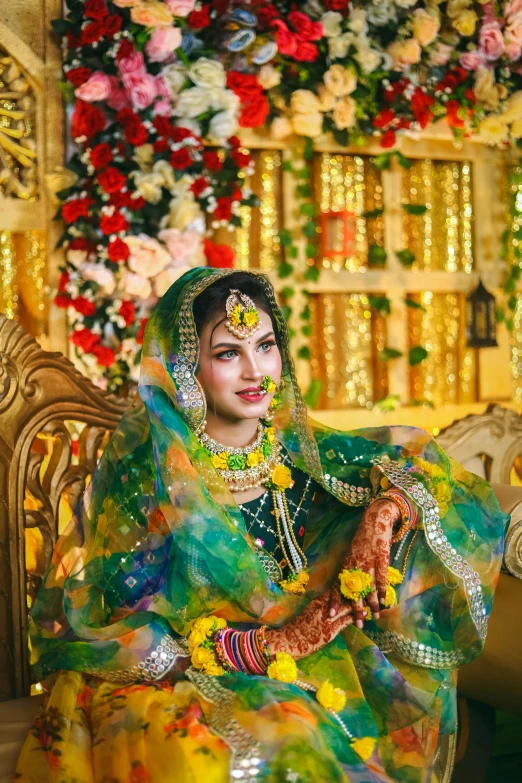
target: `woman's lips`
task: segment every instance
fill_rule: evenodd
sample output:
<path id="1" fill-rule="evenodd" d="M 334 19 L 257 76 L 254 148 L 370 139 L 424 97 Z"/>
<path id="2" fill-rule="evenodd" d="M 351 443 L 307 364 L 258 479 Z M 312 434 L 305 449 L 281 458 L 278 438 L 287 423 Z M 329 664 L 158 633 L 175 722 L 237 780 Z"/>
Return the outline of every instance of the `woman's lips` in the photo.
<path id="1" fill-rule="evenodd" d="M 236 393 L 237 396 L 246 401 L 250 403 L 256 403 L 261 402 L 265 397 L 267 393 L 263 390 L 259 389 L 251 390 L 246 389 Z"/>

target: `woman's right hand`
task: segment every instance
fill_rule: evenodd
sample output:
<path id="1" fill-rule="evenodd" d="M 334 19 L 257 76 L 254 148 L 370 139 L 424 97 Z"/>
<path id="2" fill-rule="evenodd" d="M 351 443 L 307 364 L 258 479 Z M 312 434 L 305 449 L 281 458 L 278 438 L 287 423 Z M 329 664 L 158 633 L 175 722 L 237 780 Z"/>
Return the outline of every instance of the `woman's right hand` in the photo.
<path id="1" fill-rule="evenodd" d="M 348 605 L 343 605 L 334 618 L 330 616 L 330 591 L 311 601 L 290 623 L 283 627 L 267 630 L 265 636 L 272 654 L 279 652 L 287 652 L 295 659 L 303 658 L 317 651 L 329 643 L 345 628 L 353 622 L 352 607 Z"/>

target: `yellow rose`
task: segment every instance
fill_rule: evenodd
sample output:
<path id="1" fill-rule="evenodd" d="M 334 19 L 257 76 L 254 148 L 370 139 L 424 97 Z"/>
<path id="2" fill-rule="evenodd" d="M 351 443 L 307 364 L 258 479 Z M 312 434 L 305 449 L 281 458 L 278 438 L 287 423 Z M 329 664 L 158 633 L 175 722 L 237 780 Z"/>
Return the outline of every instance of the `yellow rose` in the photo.
<path id="1" fill-rule="evenodd" d="M 474 10 L 465 10 L 451 23 L 454 29 L 463 36 L 467 37 L 472 36 L 475 31 L 477 19 L 478 19 L 477 15 Z"/>
<path id="2" fill-rule="evenodd" d="M 243 322 L 247 327 L 251 327 L 255 325 L 259 320 L 258 313 L 255 311 L 246 311 L 243 316 Z"/>
<path id="3" fill-rule="evenodd" d="M 341 689 L 335 688 L 333 686 L 330 682 L 326 681 L 317 689 L 316 696 L 317 700 L 325 709 L 337 712 L 344 708 L 346 701 L 346 695 Z"/>
<path id="4" fill-rule="evenodd" d="M 265 429 L 264 433 L 270 443 L 273 443 L 275 438 L 275 428 L 273 427 L 269 427 Z"/>
<path id="5" fill-rule="evenodd" d="M 268 667 L 267 673 L 270 678 L 290 683 L 294 681 L 297 677 L 297 667 L 293 658 L 287 653 L 281 652 L 283 653 L 276 653 L 275 659 Z"/>
<path id="6" fill-rule="evenodd" d="M 386 588 L 386 594 L 384 599 L 382 603 L 386 607 L 391 607 L 397 604 L 397 599 L 396 592 L 394 588 L 391 584 L 388 584 Z"/>
<path id="7" fill-rule="evenodd" d="M 293 132 L 293 126 L 289 119 L 285 117 L 275 117 L 270 126 L 270 134 L 272 139 L 277 140 L 283 140 L 289 137 Z"/>
<path id="8" fill-rule="evenodd" d="M 213 630 L 215 624 L 215 620 L 213 616 L 203 617 L 196 619 L 191 629 L 196 631 L 201 632 L 207 637 Z"/>
<path id="9" fill-rule="evenodd" d="M 218 630 L 227 627 L 227 623 L 225 619 L 224 618 L 214 617 L 215 624 L 216 630 Z"/>
<path id="10" fill-rule="evenodd" d="M 296 581 L 303 585 L 307 585 L 309 581 L 309 574 L 305 571 L 301 571 L 297 576 Z"/>
<path id="11" fill-rule="evenodd" d="M 297 581 L 297 580 L 283 580 L 279 583 L 279 587 L 286 592 L 292 594 L 301 595 L 305 594 L 306 590 L 303 584 Z"/>
<path id="12" fill-rule="evenodd" d="M 398 71 L 404 71 L 410 66 L 419 62 L 421 58 L 421 48 L 418 41 L 414 38 L 405 40 L 392 42 L 386 50 L 392 59 L 392 69 Z"/>
<path id="13" fill-rule="evenodd" d="M 475 73 L 474 91 L 477 98 L 484 106 L 487 109 L 494 109 L 497 107 L 500 97 L 499 85 L 496 84 L 494 72 L 484 68 L 479 68 Z M 502 119 L 505 123 L 505 117 L 503 114 Z"/>
<path id="14" fill-rule="evenodd" d="M 272 483 L 274 484 L 277 490 L 283 490 L 287 489 L 291 486 L 293 482 L 291 472 L 289 468 L 283 465 L 277 465 L 273 470 L 271 478 Z"/>
<path id="15" fill-rule="evenodd" d="M 440 27 L 440 20 L 438 16 L 430 14 L 423 9 L 418 9 L 413 12 L 413 34 L 415 38 L 421 46 L 427 46 L 435 40 Z"/>
<path id="16" fill-rule="evenodd" d="M 150 0 L 146 3 L 139 2 L 131 9 L 131 20 L 135 23 L 149 28 L 163 26 L 171 26 L 173 21 L 173 16 L 164 3 L 157 0 Z"/>
<path id="17" fill-rule="evenodd" d="M 309 115 L 320 111 L 320 102 L 316 95 L 312 91 L 304 89 L 295 90 L 291 97 L 290 106 L 293 113 Z"/>
<path id="18" fill-rule="evenodd" d="M 371 737 L 366 737 L 354 740 L 350 743 L 355 752 L 365 761 L 369 759 L 373 753 L 376 743 L 376 739 Z"/>
<path id="19" fill-rule="evenodd" d="M 522 89 L 512 94 L 507 100 L 505 106 L 505 110 L 502 116 L 505 122 L 511 122 L 522 119 Z"/>
<path id="20" fill-rule="evenodd" d="M 297 135 L 307 136 L 314 138 L 321 135 L 323 131 L 323 114 L 319 111 L 308 114 L 297 113 L 293 115 L 291 119 L 293 130 Z"/>
<path id="21" fill-rule="evenodd" d="M 228 456 L 229 456 L 227 452 L 222 452 L 212 456 L 212 462 L 213 466 L 217 469 L 226 469 L 228 466 Z"/>
<path id="22" fill-rule="evenodd" d="M 194 649 L 191 656 L 191 661 L 194 667 L 198 669 L 202 668 L 209 662 L 212 657 L 211 651 L 205 647 L 199 646 Z"/>
<path id="23" fill-rule="evenodd" d="M 249 453 L 247 456 L 247 465 L 250 467 L 254 467 L 258 465 L 259 463 L 259 455 L 257 451 L 256 451 Z"/>
<path id="24" fill-rule="evenodd" d="M 216 676 L 220 676 L 224 674 L 224 671 L 221 665 L 218 664 L 215 658 L 211 658 L 208 662 L 203 668 L 204 673 L 210 675 Z"/>
<path id="25" fill-rule="evenodd" d="M 508 134 L 508 127 L 498 115 L 492 115 L 481 122 L 478 129 L 480 137 L 486 142 L 496 144 L 507 140 Z"/>
<path id="26" fill-rule="evenodd" d="M 239 326 L 241 322 L 241 305 L 237 304 L 233 309 L 228 319 L 233 326 Z"/>
<path id="27" fill-rule="evenodd" d="M 510 129 L 510 134 L 513 139 L 518 139 L 522 138 L 522 119 L 517 119 L 511 124 Z"/>
<path id="28" fill-rule="evenodd" d="M 321 107 L 321 111 L 328 112 L 332 110 L 335 104 L 335 97 L 326 87 L 326 86 L 321 84 L 318 88 L 318 93 Z"/>
<path id="29" fill-rule="evenodd" d="M 346 129 L 355 126 L 356 118 L 355 114 L 356 110 L 356 102 L 351 96 L 345 96 L 336 102 L 333 111 L 333 119 L 335 124 L 338 129 Z"/>
<path id="30" fill-rule="evenodd" d="M 397 585 L 402 583 L 403 579 L 401 572 L 397 569 L 391 566 L 388 566 L 387 573 L 387 583 L 390 585 Z"/>
<path id="31" fill-rule="evenodd" d="M 324 73 L 324 83 L 329 93 L 336 97 L 340 97 L 348 95 L 354 91 L 357 85 L 357 76 L 351 68 L 347 68 L 339 64 L 334 64 Z"/>
<path id="32" fill-rule="evenodd" d="M 192 630 L 188 638 L 189 650 L 193 650 L 197 647 L 201 645 L 203 641 L 207 638 L 207 634 L 201 630 Z"/>
<path id="33" fill-rule="evenodd" d="M 341 593 L 347 598 L 351 600 L 356 600 L 362 595 L 366 595 L 372 589 L 372 579 L 370 575 L 365 572 L 357 569 L 345 570 L 339 575 Z"/>

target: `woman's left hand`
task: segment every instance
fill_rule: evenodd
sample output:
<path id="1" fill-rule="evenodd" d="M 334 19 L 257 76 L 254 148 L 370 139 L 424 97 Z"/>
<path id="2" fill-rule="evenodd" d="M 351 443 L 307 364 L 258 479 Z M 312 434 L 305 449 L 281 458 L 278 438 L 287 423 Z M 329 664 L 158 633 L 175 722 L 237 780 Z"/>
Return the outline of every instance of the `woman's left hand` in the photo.
<path id="1" fill-rule="evenodd" d="M 387 569 L 389 565 L 391 542 L 394 524 L 400 517 L 399 507 L 391 500 L 383 498 L 375 501 L 368 506 L 365 511 L 350 547 L 349 552 L 343 564 L 342 570 L 358 568 L 370 574 L 372 578 L 375 589 L 365 597 L 366 602 L 370 608 L 375 619 L 379 619 L 379 600 L 384 601 L 386 594 Z M 331 592 L 330 609 L 330 614 L 333 618 L 338 613 L 342 598 L 338 584 Z M 363 598 L 353 602 L 354 612 L 357 627 L 362 628 L 364 623 L 363 610 Z"/>

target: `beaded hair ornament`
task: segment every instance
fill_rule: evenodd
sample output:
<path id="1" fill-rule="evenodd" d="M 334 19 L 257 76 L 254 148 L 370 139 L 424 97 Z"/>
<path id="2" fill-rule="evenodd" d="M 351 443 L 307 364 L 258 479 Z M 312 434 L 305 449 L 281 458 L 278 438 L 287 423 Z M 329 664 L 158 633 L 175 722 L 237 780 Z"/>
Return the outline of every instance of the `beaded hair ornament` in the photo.
<path id="1" fill-rule="evenodd" d="M 231 289 L 230 295 L 226 301 L 226 307 L 227 319 L 225 323 L 226 328 L 237 337 L 243 339 L 250 337 L 259 329 L 260 325 L 259 313 L 255 306 L 253 301 L 246 295 L 235 289 Z"/>

